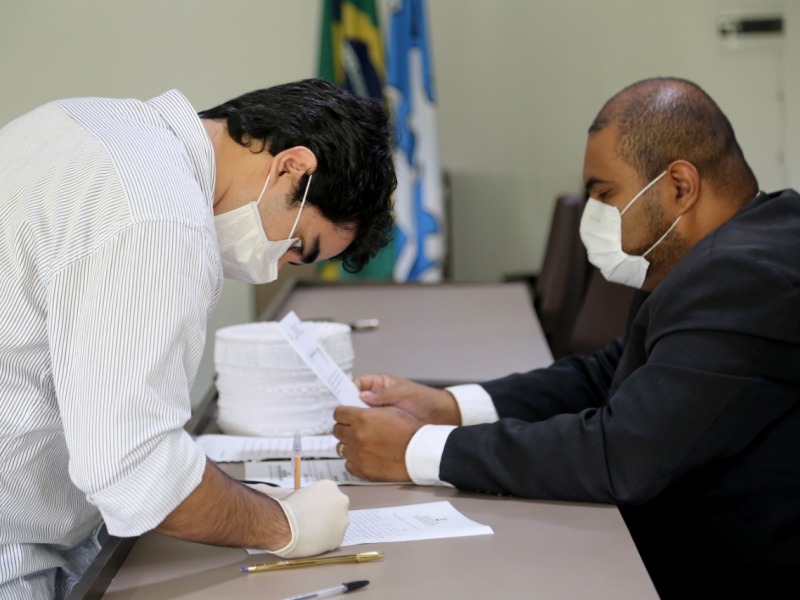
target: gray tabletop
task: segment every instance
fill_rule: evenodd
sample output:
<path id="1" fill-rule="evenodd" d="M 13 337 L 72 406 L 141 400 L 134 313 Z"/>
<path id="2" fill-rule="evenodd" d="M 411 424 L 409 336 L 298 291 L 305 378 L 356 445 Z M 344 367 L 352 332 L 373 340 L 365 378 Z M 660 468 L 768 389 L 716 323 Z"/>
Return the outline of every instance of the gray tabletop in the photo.
<path id="1" fill-rule="evenodd" d="M 525 284 L 418 284 L 298 285 L 268 309 L 267 318 L 279 319 L 292 309 L 302 320 L 328 319 L 348 323 L 361 319 L 378 318 L 378 329 L 352 333 L 355 356 L 354 374 L 385 372 L 436 384 L 485 381 L 517 371 L 525 371 L 549 365 L 553 358 L 533 310 L 530 296 Z"/>
<path id="2" fill-rule="evenodd" d="M 105 594 L 104 599 L 208 599 L 265 600 L 276 599 L 337 585 L 348 580 L 369 579 L 369 586 L 346 596 L 350 599 L 398 600 L 444 598 L 487 599 L 496 597 L 541 599 L 644 600 L 658 597 L 616 507 L 611 506 L 532 501 L 458 492 L 452 489 L 406 486 L 342 486 L 342 490 L 351 497 L 351 509 L 384 507 L 446 500 L 467 517 L 493 528 L 494 534 L 470 537 L 360 545 L 340 549 L 329 555 L 380 550 L 386 554 L 381 561 L 359 564 L 338 564 L 245 575 L 239 571 L 242 566 L 278 560 L 266 554 L 248 556 L 243 549 L 216 547 L 184 542 L 153 533 L 140 538 Z"/>
<path id="3" fill-rule="evenodd" d="M 618 511 L 614 506 L 535 501 L 464 493 L 445 487 L 385 486 L 343 486 L 353 509 L 370 508 L 447 500 L 469 518 L 493 528 L 494 535 L 348 547 L 329 554 L 334 555 L 378 549 L 386 552 L 386 558 L 376 563 L 330 565 L 247 575 L 240 573 L 240 566 L 277 559 L 268 555 L 248 556 L 243 549 L 217 547 L 180 541 L 151 532 L 138 539 L 102 598 L 125 599 L 197 598 L 278 599 L 359 579 L 370 579 L 370 585 L 347 596 L 387 600 L 417 598 L 540 598 L 645 599 L 658 597 Z M 280 318 L 293 309 L 304 321 L 322 318 L 345 322 L 374 317 L 380 320 L 379 329 L 352 334 L 356 358 L 355 374 L 384 371 L 431 383 L 451 383 L 479 381 L 551 364 L 552 359 L 525 287 L 519 284 L 374 285 L 333 286 L 297 285 L 273 303 L 263 318 Z M 209 394 L 208 418 L 195 424 L 195 433 L 213 430 L 213 394 Z M 240 465 L 222 465 L 234 476 L 244 473 Z"/>

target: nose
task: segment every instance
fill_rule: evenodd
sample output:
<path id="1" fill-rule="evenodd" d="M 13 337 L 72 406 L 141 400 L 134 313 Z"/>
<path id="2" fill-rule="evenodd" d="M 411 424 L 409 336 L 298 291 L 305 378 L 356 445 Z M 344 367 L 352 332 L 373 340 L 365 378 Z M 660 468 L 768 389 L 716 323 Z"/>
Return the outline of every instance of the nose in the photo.
<path id="1" fill-rule="evenodd" d="M 291 251 L 286 251 L 280 258 L 278 262 L 278 266 L 279 270 L 281 268 L 290 261 L 291 255 Z"/>

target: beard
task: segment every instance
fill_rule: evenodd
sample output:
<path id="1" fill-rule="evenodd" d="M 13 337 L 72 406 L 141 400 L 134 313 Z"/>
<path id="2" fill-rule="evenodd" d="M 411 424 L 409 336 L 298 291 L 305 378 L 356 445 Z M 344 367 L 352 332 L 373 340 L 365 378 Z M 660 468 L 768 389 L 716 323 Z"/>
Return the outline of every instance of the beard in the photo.
<path id="1" fill-rule="evenodd" d="M 646 257 L 650 265 L 648 272 L 648 279 L 654 276 L 660 279 L 671 270 L 689 249 L 689 244 L 674 228 Z M 660 199 L 660 194 L 657 189 L 653 189 L 653 193 L 644 198 L 645 202 L 644 211 L 647 219 L 648 241 L 639 248 L 634 249 L 632 254 L 641 256 L 655 244 L 669 230 L 673 223 L 666 218 Z"/>

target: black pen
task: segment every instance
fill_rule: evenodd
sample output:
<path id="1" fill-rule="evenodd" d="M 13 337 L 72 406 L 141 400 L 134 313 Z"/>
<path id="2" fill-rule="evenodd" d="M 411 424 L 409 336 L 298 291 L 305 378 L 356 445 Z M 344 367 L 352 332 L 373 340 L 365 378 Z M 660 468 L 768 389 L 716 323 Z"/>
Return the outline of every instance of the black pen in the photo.
<path id="1" fill-rule="evenodd" d="M 367 585 L 370 581 L 366 580 L 358 580 L 356 581 L 342 583 L 341 585 L 336 586 L 285 598 L 282 600 L 315 600 L 349 592 L 350 591 L 361 588 Z"/>

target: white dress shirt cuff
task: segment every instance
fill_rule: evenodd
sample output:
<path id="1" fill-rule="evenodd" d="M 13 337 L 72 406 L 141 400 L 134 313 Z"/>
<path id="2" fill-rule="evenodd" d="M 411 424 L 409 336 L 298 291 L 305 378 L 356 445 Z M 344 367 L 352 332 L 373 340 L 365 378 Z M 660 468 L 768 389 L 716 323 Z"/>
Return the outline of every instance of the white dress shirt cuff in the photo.
<path id="1" fill-rule="evenodd" d="M 477 384 L 468 384 L 449 387 L 445 389 L 451 393 L 454 397 L 461 413 L 462 425 L 471 425 L 495 422 L 500 418 L 489 395 L 484 388 Z"/>
<path id="2" fill-rule="evenodd" d="M 416 485 L 441 485 L 454 487 L 450 484 L 439 480 L 439 472 L 442 455 L 447 438 L 456 426 L 434 425 L 425 425 L 414 434 L 407 447 L 405 457 L 406 467 L 410 477 Z"/>

